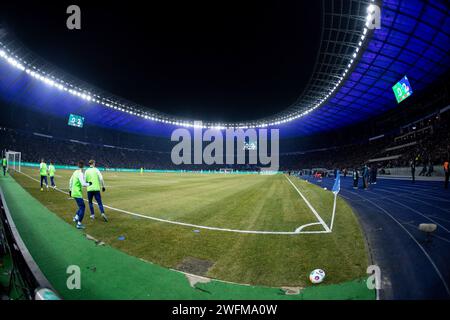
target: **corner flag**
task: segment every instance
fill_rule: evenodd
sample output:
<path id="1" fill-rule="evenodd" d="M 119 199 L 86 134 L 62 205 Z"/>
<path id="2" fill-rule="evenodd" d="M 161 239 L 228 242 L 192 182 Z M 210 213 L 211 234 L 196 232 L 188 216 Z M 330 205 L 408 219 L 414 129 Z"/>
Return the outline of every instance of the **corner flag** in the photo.
<path id="1" fill-rule="evenodd" d="M 340 174 L 339 170 L 335 171 L 337 172 L 336 175 L 335 182 L 333 186 L 331 191 L 336 195 L 339 193 L 340 189 Z"/>

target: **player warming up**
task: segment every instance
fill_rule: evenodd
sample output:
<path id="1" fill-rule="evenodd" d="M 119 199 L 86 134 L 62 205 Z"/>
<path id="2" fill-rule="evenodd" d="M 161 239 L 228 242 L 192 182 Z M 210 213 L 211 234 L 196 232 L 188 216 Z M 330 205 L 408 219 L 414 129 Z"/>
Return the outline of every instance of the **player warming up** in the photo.
<path id="1" fill-rule="evenodd" d="M 50 176 L 51 187 L 54 189 L 56 189 L 56 186 L 54 180 L 56 170 L 53 162 L 51 161 L 49 166 L 48 168 L 49 178 Z"/>
<path id="2" fill-rule="evenodd" d="M 83 171 L 84 165 L 84 161 L 79 161 L 78 164 L 79 169 L 75 170 L 70 179 L 69 184 L 69 195 L 76 201 L 78 208 L 77 212 L 73 219 L 76 224 L 77 229 L 83 229 L 86 227 L 82 223 L 85 211 L 85 206 L 83 198 L 82 188 L 92 185 L 92 183 L 87 183 L 85 180 Z"/>
<path id="3" fill-rule="evenodd" d="M 95 219 L 94 209 L 93 202 L 93 198 L 95 198 L 99 208 L 102 217 L 105 222 L 109 221 L 108 220 L 105 214 L 104 209 L 102 202 L 100 190 L 101 187 L 102 192 L 105 192 L 105 186 L 103 177 L 101 173 L 95 166 L 95 160 L 90 160 L 89 162 L 90 168 L 87 169 L 85 174 L 87 182 L 92 184 L 87 187 L 88 200 L 90 212 L 90 218 Z"/>
<path id="4" fill-rule="evenodd" d="M 48 182 L 47 178 L 48 172 L 47 164 L 44 161 L 44 159 L 41 159 L 40 168 L 40 190 L 43 191 L 43 185 L 44 181 L 47 189 L 48 191 Z"/>

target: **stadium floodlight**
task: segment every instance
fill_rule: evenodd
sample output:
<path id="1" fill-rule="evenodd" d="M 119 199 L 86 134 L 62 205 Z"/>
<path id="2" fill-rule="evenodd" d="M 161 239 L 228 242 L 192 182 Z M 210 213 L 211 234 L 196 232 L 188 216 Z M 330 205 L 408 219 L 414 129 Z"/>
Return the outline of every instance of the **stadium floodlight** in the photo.
<path id="1" fill-rule="evenodd" d="M 192 121 L 186 121 L 179 119 L 169 119 L 161 117 L 157 114 L 154 116 L 148 116 L 148 113 L 137 110 L 128 105 L 117 102 L 101 96 L 97 94 L 92 94 L 65 81 L 52 76 L 51 79 L 46 76 L 48 74 L 35 66 L 12 54 L 10 50 L 0 41 L 0 58 L 5 60 L 14 67 L 24 72 L 33 78 L 43 82 L 51 87 L 68 92 L 73 95 L 89 102 L 94 102 L 98 104 L 148 120 L 153 121 L 180 126 L 196 127 Z M 326 102 L 337 89 L 353 63 L 352 58 L 345 71 L 341 71 L 343 75 L 336 85 L 331 83 L 325 99 L 321 99 L 319 104 L 315 105 L 311 104 L 304 108 L 303 112 L 295 111 L 283 116 L 282 121 L 273 121 L 260 120 L 250 125 L 249 123 L 244 125 L 248 128 L 264 127 L 270 125 L 292 121 L 306 115 L 305 111 L 311 111 L 316 109 Z M 356 58 L 359 48 L 363 46 L 368 30 L 366 23 L 363 28 L 360 40 L 356 43 L 357 47 L 351 57 Z M 215 125 L 208 123 L 201 126 L 202 128 L 217 127 L 224 129 L 231 126 L 237 126 L 234 124 L 221 124 Z M 374 4 L 370 4 L 367 8 L 366 22 L 371 19 L 376 8 Z M 376 1 L 371 0 L 372 3 Z"/>

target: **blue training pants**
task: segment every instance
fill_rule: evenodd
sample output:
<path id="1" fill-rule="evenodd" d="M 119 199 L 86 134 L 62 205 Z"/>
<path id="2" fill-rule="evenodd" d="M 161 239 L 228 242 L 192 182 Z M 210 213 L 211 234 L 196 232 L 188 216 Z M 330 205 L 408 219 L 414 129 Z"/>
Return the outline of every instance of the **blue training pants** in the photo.
<path id="1" fill-rule="evenodd" d="M 45 176 L 41 175 L 40 184 L 41 188 L 43 187 L 43 183 L 45 180 L 45 185 L 48 186 L 48 183 L 47 176 Z"/>
<path id="2" fill-rule="evenodd" d="M 91 215 L 94 215 L 94 208 L 93 203 L 93 199 L 94 197 L 99 207 L 101 213 L 104 213 L 104 210 L 102 202 L 101 195 L 100 191 L 88 191 L 87 193 L 88 197 L 88 201 Z"/>
<path id="3" fill-rule="evenodd" d="M 78 217 L 78 221 L 81 223 L 83 219 L 85 211 L 85 204 L 82 198 L 74 198 L 78 206 L 78 210 L 77 210 L 76 214 Z"/>

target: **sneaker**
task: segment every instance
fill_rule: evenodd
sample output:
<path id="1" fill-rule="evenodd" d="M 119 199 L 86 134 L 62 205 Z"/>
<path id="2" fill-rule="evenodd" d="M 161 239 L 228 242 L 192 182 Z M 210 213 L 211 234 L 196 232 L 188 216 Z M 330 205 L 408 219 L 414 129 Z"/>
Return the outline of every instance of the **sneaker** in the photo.
<path id="1" fill-rule="evenodd" d="M 77 229 L 85 229 L 85 226 L 79 222 L 78 222 L 76 226 Z"/>
<path id="2" fill-rule="evenodd" d="M 94 220 L 95 219 L 95 215 L 90 215 L 90 219 Z"/>
<path id="3" fill-rule="evenodd" d="M 73 222 L 78 222 L 78 217 L 76 214 L 73 218 Z"/>
<path id="4" fill-rule="evenodd" d="M 108 220 L 105 214 L 103 213 L 102 212 L 102 217 L 105 222 L 108 222 Z"/>

